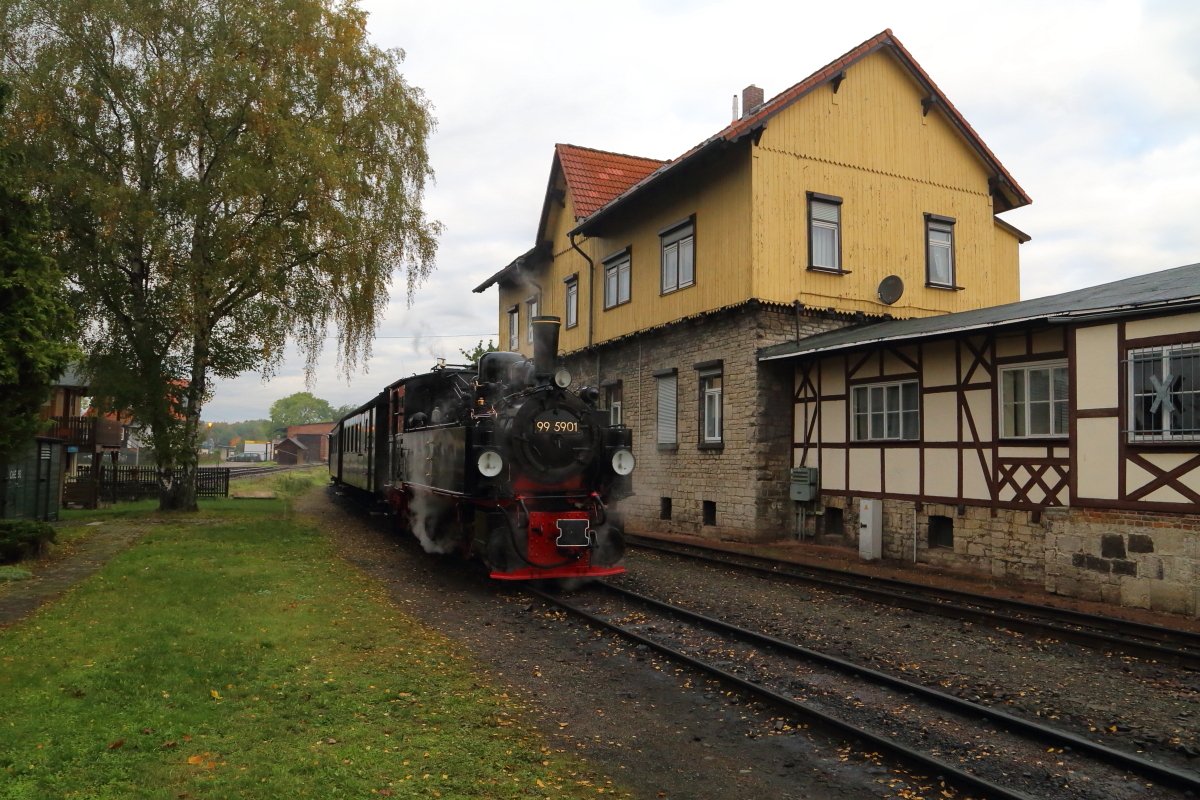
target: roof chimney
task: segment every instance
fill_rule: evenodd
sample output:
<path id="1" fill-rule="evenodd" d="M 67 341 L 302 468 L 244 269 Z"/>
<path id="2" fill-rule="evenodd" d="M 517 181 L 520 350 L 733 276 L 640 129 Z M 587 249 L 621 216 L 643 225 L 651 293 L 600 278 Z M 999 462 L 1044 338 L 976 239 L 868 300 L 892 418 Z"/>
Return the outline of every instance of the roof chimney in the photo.
<path id="1" fill-rule="evenodd" d="M 735 93 L 732 97 L 732 120 L 736 122 L 739 117 L 739 112 L 738 97 Z"/>
<path id="2" fill-rule="evenodd" d="M 764 103 L 764 90 L 752 84 L 743 90 L 742 95 L 742 117 L 746 116 Z"/>

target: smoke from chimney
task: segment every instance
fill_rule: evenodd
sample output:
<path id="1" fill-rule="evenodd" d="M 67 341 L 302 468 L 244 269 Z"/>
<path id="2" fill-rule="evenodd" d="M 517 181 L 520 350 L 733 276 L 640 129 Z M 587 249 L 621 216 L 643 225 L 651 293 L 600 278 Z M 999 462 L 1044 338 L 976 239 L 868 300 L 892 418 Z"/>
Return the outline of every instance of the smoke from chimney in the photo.
<path id="1" fill-rule="evenodd" d="M 742 116 L 748 115 L 755 109 L 763 104 L 765 98 L 763 89 L 752 84 L 743 90 L 742 95 Z"/>

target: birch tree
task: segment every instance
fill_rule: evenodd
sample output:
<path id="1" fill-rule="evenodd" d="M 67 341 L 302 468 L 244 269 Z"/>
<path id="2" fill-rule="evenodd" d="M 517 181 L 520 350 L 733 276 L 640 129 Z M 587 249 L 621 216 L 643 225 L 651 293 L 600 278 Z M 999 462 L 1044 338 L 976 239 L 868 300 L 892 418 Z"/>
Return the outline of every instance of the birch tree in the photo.
<path id="1" fill-rule="evenodd" d="M 310 377 L 330 328 L 335 329 L 339 363 L 347 373 L 370 355 L 370 343 L 396 273 L 410 295 L 432 270 L 439 226 L 422 212 L 423 190 L 432 176 L 426 148 L 434 123 L 427 99 L 400 74 L 403 51 L 381 49 L 368 41 L 365 12 L 348 0 L 0 0 L 1 71 L 15 88 L 10 134 L 23 144 L 31 184 L 50 212 L 55 258 L 70 281 L 84 331 L 81 340 L 94 393 L 149 428 L 162 483 L 161 509 L 195 510 L 196 439 L 202 406 L 211 397 L 213 381 L 251 371 L 273 374 L 288 343 L 298 347 Z"/>

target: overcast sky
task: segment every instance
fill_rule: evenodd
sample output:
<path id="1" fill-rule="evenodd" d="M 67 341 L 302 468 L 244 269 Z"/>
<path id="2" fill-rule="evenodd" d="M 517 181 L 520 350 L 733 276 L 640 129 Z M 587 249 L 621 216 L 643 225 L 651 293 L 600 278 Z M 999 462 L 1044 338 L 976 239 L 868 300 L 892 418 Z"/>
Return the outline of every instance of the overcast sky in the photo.
<path id="1" fill-rule="evenodd" d="M 989 2 L 729 2 L 451 2 L 364 0 L 376 43 L 406 50 L 405 77 L 428 94 L 439 123 L 430 148 L 437 181 L 428 194 L 427 211 L 445 225 L 434 275 L 408 302 L 398 281 L 366 373 L 338 376 L 331 347 L 321 363 L 312 392 L 336 404 L 364 402 L 398 377 L 428 370 L 438 356 L 459 360 L 458 349 L 496 335 L 496 294 L 469 290 L 532 245 L 555 142 L 561 142 L 664 159 L 674 158 L 728 124 L 732 95 L 754 82 L 769 98 L 889 26 L 1033 198 L 1033 204 L 1002 216 L 1034 237 L 1021 247 L 1023 300 L 1200 261 L 1200 3 L 1193 0 L 1052 0 Z M 271 401 L 305 388 L 301 360 L 293 355 L 269 383 L 254 374 L 220 384 L 203 417 L 227 421 L 265 417 Z"/>

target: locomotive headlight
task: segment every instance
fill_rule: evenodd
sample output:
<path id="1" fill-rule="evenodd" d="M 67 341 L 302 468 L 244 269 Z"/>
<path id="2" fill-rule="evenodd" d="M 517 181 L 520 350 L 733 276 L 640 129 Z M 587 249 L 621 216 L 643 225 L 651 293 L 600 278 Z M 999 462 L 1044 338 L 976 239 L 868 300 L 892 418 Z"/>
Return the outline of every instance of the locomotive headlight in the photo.
<path id="1" fill-rule="evenodd" d="M 558 388 L 565 389 L 571 384 L 572 377 L 570 373 L 567 369 L 559 369 L 554 375 L 554 383 Z"/>
<path id="2" fill-rule="evenodd" d="M 635 466 L 635 458 L 629 450 L 621 449 L 614 452 L 611 462 L 613 470 L 619 475 L 624 476 L 630 474 L 633 470 Z"/>
<path id="3" fill-rule="evenodd" d="M 477 468 L 482 475 L 489 478 L 497 476 L 502 471 L 504 464 L 502 456 L 498 453 L 494 451 L 489 450 L 481 453 L 477 461 Z"/>

